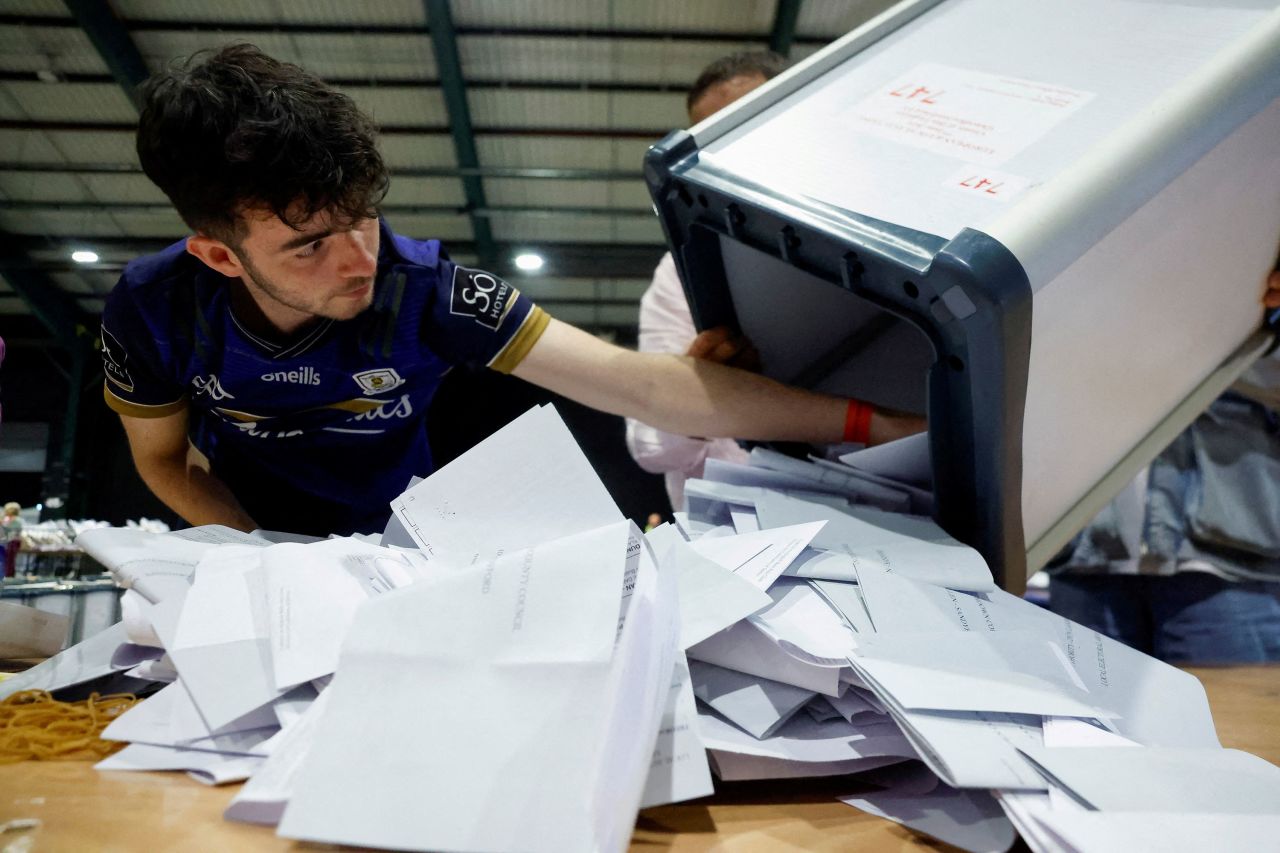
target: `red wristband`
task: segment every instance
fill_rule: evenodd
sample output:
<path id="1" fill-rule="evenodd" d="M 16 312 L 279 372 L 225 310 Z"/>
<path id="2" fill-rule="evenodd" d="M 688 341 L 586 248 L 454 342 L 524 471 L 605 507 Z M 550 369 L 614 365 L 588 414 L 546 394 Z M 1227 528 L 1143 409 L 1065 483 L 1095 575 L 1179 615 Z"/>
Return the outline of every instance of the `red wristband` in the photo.
<path id="1" fill-rule="evenodd" d="M 874 406 L 855 399 L 849 399 L 843 437 L 844 442 L 867 444 L 869 440 L 870 421 L 874 410 Z"/>

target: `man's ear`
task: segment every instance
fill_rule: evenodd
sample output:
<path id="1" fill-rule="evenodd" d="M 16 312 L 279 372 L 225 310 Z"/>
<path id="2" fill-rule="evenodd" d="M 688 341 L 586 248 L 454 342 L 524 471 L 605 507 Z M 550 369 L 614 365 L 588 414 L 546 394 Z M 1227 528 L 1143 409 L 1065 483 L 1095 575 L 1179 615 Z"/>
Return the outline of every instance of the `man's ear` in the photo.
<path id="1" fill-rule="evenodd" d="M 217 272 L 227 277 L 234 278 L 242 276 L 244 271 L 240 260 L 227 244 L 212 237 L 204 235 L 194 235 L 187 239 L 186 248 L 188 252 Z"/>

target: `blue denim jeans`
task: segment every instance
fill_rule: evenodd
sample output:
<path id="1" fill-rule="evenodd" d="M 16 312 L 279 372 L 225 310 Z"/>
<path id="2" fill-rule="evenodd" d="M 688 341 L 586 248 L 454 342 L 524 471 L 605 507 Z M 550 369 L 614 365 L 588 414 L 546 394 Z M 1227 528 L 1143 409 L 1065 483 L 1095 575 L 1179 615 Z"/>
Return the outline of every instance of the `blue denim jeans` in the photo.
<path id="1" fill-rule="evenodd" d="M 1052 576 L 1048 603 L 1053 612 L 1167 662 L 1187 664 L 1242 664 L 1280 661 L 1280 583 L 1256 582 L 1229 582 L 1207 572 L 1187 571 L 1167 576 L 1093 575 L 1064 572 Z"/>

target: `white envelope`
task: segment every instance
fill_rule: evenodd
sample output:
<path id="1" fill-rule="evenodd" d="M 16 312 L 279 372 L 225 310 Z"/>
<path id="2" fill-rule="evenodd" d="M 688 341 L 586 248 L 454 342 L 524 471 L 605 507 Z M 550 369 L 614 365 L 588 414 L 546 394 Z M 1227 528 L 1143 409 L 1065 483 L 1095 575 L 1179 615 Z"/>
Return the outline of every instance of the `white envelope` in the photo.
<path id="1" fill-rule="evenodd" d="M 391 505 L 407 531 L 430 558 L 445 554 L 482 559 L 618 522 L 622 515 L 553 406 L 547 405 L 530 410 L 395 499 Z"/>
<path id="2" fill-rule="evenodd" d="M 841 801 L 871 814 L 888 819 L 971 853 L 1005 853 L 1013 844 L 1016 838 L 1014 827 L 990 793 L 980 790 L 961 790 L 939 784 L 926 793 L 901 793 L 893 790 L 868 792 L 842 797 Z"/>
<path id="3" fill-rule="evenodd" d="M 878 756 L 827 762 L 799 761 L 715 750 L 708 751 L 717 776 L 723 781 L 749 781 L 771 779 L 785 779 L 845 776 L 871 771 L 898 764 L 906 760 L 895 756 Z"/>
<path id="4" fill-rule="evenodd" d="M 208 785 L 220 785 L 244 780 L 260 767 L 265 759 L 253 756 L 224 754 L 216 752 L 174 748 L 144 744 L 133 744 L 94 765 L 97 770 L 153 771 L 172 770 L 185 770 L 196 780 Z"/>
<path id="5" fill-rule="evenodd" d="M 829 696 L 839 696 L 845 688 L 840 676 L 847 671 L 847 666 L 818 663 L 812 658 L 803 659 L 787 652 L 778 642 L 749 620 L 743 620 L 685 650 L 690 659 L 703 661 L 729 669 L 789 684 Z"/>
<path id="6" fill-rule="evenodd" d="M 874 567 L 888 569 L 896 574 L 948 588 L 982 592 L 996 588 L 989 569 L 978 552 L 954 539 L 928 518 L 904 515 L 855 506 L 844 512 L 773 493 L 756 500 L 756 510 L 762 528 L 766 529 L 819 520 L 829 522 L 810 543 L 814 549 L 840 552 L 856 559 L 858 569 Z"/>
<path id="7" fill-rule="evenodd" d="M 707 749 L 802 762 L 837 762 L 855 759 L 891 757 L 902 760 L 918 756 L 896 726 L 889 722 L 855 727 L 842 720 L 820 723 L 814 721 L 807 715 L 796 715 L 769 738 L 758 739 L 732 725 L 714 713 L 700 709 L 698 719 L 701 736 Z"/>
<path id="8" fill-rule="evenodd" d="M 1244 815 L 1280 815 L 1280 768 L 1244 751 L 1229 749 L 1156 747 L 1139 748 L 1117 747 L 1045 748 L 1032 746 L 1021 749 L 1049 780 L 1071 792 L 1080 802 L 1100 811 L 1191 812 Z"/>
<path id="9" fill-rule="evenodd" d="M 662 569 L 676 573 L 679 594 L 681 647 L 687 649 L 770 604 L 772 600 L 767 593 L 748 581 L 697 553 L 679 534 L 673 526 L 664 524 L 648 532 L 645 537 Z"/>
<path id="10" fill-rule="evenodd" d="M 674 803 L 709 795 L 714 793 L 706 751 L 698 733 L 696 718 L 697 714 L 689 666 L 682 651 L 676 657 L 672 680 L 641 802 L 641 808 Z"/>
<path id="11" fill-rule="evenodd" d="M 359 611 L 346 640 L 325 712 L 279 827 L 285 837 L 400 848 L 511 850 L 619 850 L 628 841 L 652 758 L 662 712 L 670 689 L 678 631 L 674 576 L 641 558 L 621 637 L 617 628 L 630 526 L 625 522 L 519 551 L 451 575 L 430 586 L 415 585 L 372 599 Z"/>
<path id="12" fill-rule="evenodd" d="M 691 547 L 700 554 L 750 581 L 759 588 L 767 590 L 818 533 L 825 523 L 820 521 L 787 527 L 740 534 L 735 536 L 712 539 L 703 538 L 693 543 Z"/>
<path id="13" fill-rule="evenodd" d="M 955 711 L 990 711 L 1047 716 L 1116 717 L 1115 711 L 1097 706 L 1101 699 L 1085 689 L 1062 652 L 1043 636 L 1031 631 L 980 632 L 933 632 L 885 634 L 864 638 L 850 662 L 866 683 L 873 686 L 881 700 L 908 709 Z"/>
<path id="14" fill-rule="evenodd" d="M 818 694 L 812 691 L 738 672 L 698 661 L 691 661 L 690 668 L 694 696 L 740 728 L 758 739 L 769 737 Z"/>
<path id="15" fill-rule="evenodd" d="M 285 692 L 275 686 L 272 674 L 265 596 L 260 569 L 261 552 L 266 549 L 229 546 L 207 554 L 198 565 L 191 588 L 186 595 L 171 644 L 166 646 L 183 683 L 210 729 L 218 729 L 273 701 Z"/>
<path id="16" fill-rule="evenodd" d="M 350 538 L 337 538 L 309 545 L 281 544 L 263 551 L 261 571 L 266 600 L 274 684 L 279 689 L 301 684 L 332 673 L 336 667 L 340 645 L 357 608 L 368 598 L 447 570 L 440 566 L 433 574 L 424 556 L 411 552 L 369 545 Z"/>
<path id="17" fill-rule="evenodd" d="M 795 657 L 821 664 L 842 666 L 856 648 L 855 633 L 849 625 L 807 581 L 789 578 L 780 580 L 768 590 L 773 604 L 748 618 L 752 623 L 777 643 L 785 651 Z"/>

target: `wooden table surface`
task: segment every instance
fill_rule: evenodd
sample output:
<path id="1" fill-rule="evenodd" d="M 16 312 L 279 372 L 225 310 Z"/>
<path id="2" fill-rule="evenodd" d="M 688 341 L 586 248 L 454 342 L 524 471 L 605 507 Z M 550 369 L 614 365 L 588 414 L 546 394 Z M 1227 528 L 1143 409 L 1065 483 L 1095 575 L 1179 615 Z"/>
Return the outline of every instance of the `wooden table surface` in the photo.
<path id="1" fill-rule="evenodd" d="M 325 845 L 302 844 L 278 838 L 271 829 L 224 821 L 220 814 L 239 786 L 205 787 L 181 773 L 96 772 L 89 762 L 27 762 L 0 766 L 0 823 L 21 818 L 39 819 L 38 829 L 0 834 L 0 853 L 12 850 L 35 853 L 48 851 L 277 850 L 336 849 Z M 648 809 L 641 813 L 632 842 L 632 851 L 756 851 L 939 850 L 947 847 L 835 801 L 836 795 L 858 791 L 857 783 L 835 780 L 718 784 L 716 796 L 689 803 Z M 1280 765 L 1280 666 L 1191 670 L 1206 686 L 1222 745 L 1248 751 Z M 8 847 L 21 839 L 31 846 Z"/>

